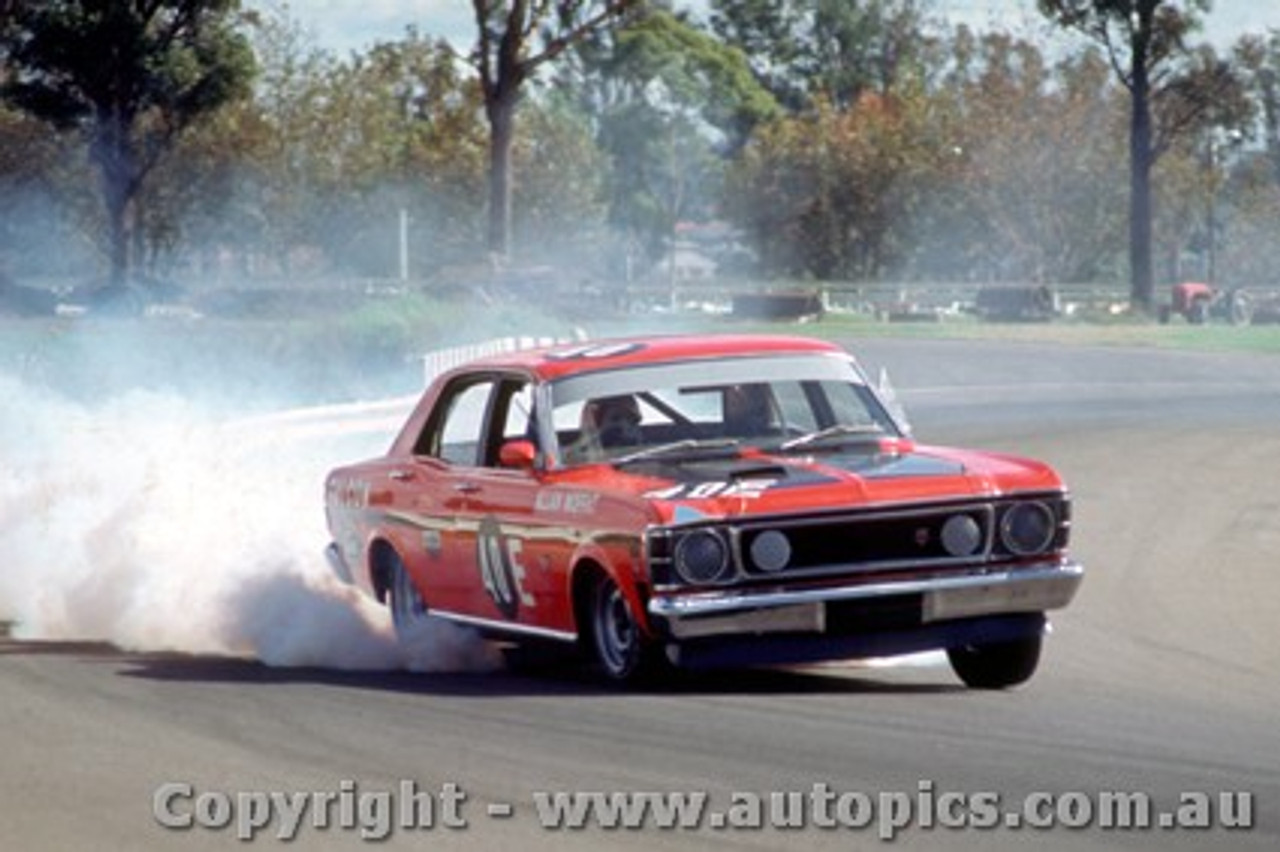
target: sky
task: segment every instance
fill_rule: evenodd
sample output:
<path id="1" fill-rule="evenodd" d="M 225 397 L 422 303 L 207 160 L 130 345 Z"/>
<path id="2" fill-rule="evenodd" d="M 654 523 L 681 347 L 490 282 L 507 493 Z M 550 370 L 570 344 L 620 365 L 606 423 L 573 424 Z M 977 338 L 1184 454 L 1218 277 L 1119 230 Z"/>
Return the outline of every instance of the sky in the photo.
<path id="1" fill-rule="evenodd" d="M 375 42 L 399 39 L 409 24 L 416 24 L 424 34 L 447 37 L 462 45 L 470 45 L 474 29 L 471 0 L 280 0 L 248 0 L 252 6 L 287 6 L 290 15 L 310 31 L 320 46 L 344 54 L 365 49 Z M 964 22 L 978 29 L 1000 28 L 1038 38 L 1050 31 L 1036 9 L 1035 0 L 933 0 L 933 7 L 937 14 L 957 23 Z M 1206 38 L 1224 48 L 1246 32 L 1263 33 L 1269 28 L 1280 30 L 1280 3 L 1275 0 L 1214 0 L 1213 9 L 1206 19 Z M 677 0 L 677 6 L 706 9 L 705 0 Z"/>

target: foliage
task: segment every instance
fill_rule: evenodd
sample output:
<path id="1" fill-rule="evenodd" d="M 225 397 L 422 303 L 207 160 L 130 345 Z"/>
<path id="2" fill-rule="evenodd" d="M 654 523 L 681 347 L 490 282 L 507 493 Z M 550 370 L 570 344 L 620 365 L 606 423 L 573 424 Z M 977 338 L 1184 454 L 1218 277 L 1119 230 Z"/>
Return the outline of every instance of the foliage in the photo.
<path id="1" fill-rule="evenodd" d="M 555 60 L 570 47 L 613 24 L 642 0 L 476 0 L 472 0 L 478 32 L 470 59 L 478 74 L 489 128 L 488 249 L 497 258 L 506 259 L 509 253 L 512 218 L 512 192 L 511 153 L 515 138 L 516 111 L 529 79 L 543 66 Z"/>
<path id="2" fill-rule="evenodd" d="M 1130 183 L 1129 241 L 1131 297 L 1135 305 L 1150 312 L 1154 305 L 1154 272 L 1152 258 L 1152 171 L 1159 157 L 1181 138 L 1212 124 L 1243 120 L 1244 101 L 1235 75 L 1206 48 L 1193 52 L 1187 42 L 1210 7 L 1207 0 L 1037 0 L 1041 11 L 1058 25 L 1081 32 L 1105 49 L 1118 78 L 1130 94 L 1131 114 L 1129 137 Z"/>
<path id="3" fill-rule="evenodd" d="M 629 277 L 639 259 L 645 265 L 657 263 L 670 247 L 677 221 L 711 217 L 725 158 L 737 151 L 759 123 L 776 115 L 778 109 L 771 95 L 754 81 L 744 55 L 667 11 L 655 10 L 635 15 L 624 26 L 581 43 L 574 54 L 575 63 L 565 63 L 556 83 L 573 94 L 594 119 L 596 140 L 609 162 L 605 178 L 609 224 L 621 234 L 630 261 L 622 275 Z"/>
<path id="4" fill-rule="evenodd" d="M 1006 34 L 943 30 L 926 20 L 920 0 L 713 0 L 706 26 L 656 0 L 650 2 L 477 0 L 477 50 L 463 57 L 448 42 L 416 29 L 340 58 L 315 46 L 286 12 L 240 15 L 234 2 L 151 2 L 161 20 L 178 8 L 224 13 L 197 41 L 151 57 L 129 50 L 119 68 L 146 68 L 127 137 L 137 170 L 121 223 L 130 264 L 145 275 L 182 281 L 271 277 L 291 282 L 327 275 L 398 278 L 401 212 L 406 213 L 409 276 L 444 283 L 460 269 L 493 284 L 494 216 L 507 202 L 493 194 L 500 178 L 511 199 L 511 219 L 499 225 L 524 287 L 558 267 L 584 279 L 607 267 L 621 280 L 660 269 L 682 222 L 724 219 L 737 224 L 764 274 L 813 280 L 938 280 L 1110 283 L 1134 267 L 1126 224 L 1132 150 L 1147 164 L 1152 284 L 1202 274 L 1211 250 L 1223 284 L 1280 285 L 1280 33 L 1245 40 L 1228 55 L 1192 46 L 1196 23 L 1210 12 L 1201 0 L 1043 0 L 1057 22 L 1090 36 L 1078 49 L 1046 56 L 1038 43 Z M 0 259 L 11 275 L 85 274 L 87 248 L 102 243 L 107 142 L 88 95 L 31 66 L 36 15 L 66 14 L 64 25 L 123 20 L 145 4 L 80 1 L 9 4 L 0 45 L 0 78 L 11 100 L 0 108 Z M 214 107 L 192 88 L 201 60 L 234 57 L 235 94 Z M 57 50 L 84 75 L 84 33 L 71 29 Z M 1134 93 L 1146 85 L 1146 132 L 1134 143 Z M 132 42 L 139 51 L 159 38 L 143 27 Z M 240 73 L 258 69 L 251 91 Z"/>
<path id="5" fill-rule="evenodd" d="M 821 280 L 874 278 L 893 268 L 903 259 L 908 239 L 907 228 L 919 199 L 919 187 L 937 153 L 924 129 L 928 106 L 920 96 L 884 97 L 868 94 L 854 108 L 842 111 L 821 102 L 811 115 L 779 120 L 764 126 L 744 152 L 732 175 L 726 207 L 733 218 L 751 234 L 765 269 L 772 274 L 812 277 Z"/>
<path id="6" fill-rule="evenodd" d="M 928 50 L 928 40 L 921 37 L 925 19 L 919 0 L 711 0 L 711 24 L 716 34 L 728 44 L 744 51 L 760 81 L 779 101 L 793 112 L 808 109 L 818 99 L 839 109 L 850 108 L 867 92 L 884 94 L 917 71 Z"/>
<path id="7" fill-rule="evenodd" d="M 1116 143 L 1123 133 L 1123 115 L 1115 94 L 1106 87 L 1106 69 L 1096 52 L 1086 52 L 1050 67 L 1035 45 L 993 32 L 974 44 L 957 44 L 958 64 L 940 98 L 946 103 L 946 137 L 952 141 L 951 185 L 958 187 L 962 203 L 949 222 L 967 237 L 962 245 L 949 246 L 951 251 L 965 254 L 968 267 L 986 280 L 1046 283 L 1097 280 L 1110 276 L 1112 260 L 1123 247 L 1121 221 L 1124 149 Z"/>
<path id="8" fill-rule="evenodd" d="M 185 128 L 198 117 L 246 93 L 254 66 L 247 42 L 236 30 L 238 4 L 237 0 L 156 0 L 52 2 L 16 3 L 0 33 L 0 48 L 12 73 L 0 89 L 0 97 L 21 110 L 61 130 L 79 129 L 86 136 L 90 158 L 99 172 L 109 226 L 112 282 L 120 285 L 128 274 L 135 221 L 134 204 L 147 177 Z"/>

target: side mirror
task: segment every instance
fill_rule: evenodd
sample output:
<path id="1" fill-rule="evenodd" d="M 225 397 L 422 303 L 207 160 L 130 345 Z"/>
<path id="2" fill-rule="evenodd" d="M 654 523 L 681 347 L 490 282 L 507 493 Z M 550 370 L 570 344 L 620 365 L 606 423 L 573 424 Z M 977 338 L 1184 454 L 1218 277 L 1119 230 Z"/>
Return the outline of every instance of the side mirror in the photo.
<path id="1" fill-rule="evenodd" d="M 535 466 L 537 455 L 537 450 L 533 442 L 525 439 L 518 439 L 505 442 L 501 445 L 499 453 L 499 465 L 503 468 L 526 470 L 530 470 Z"/>

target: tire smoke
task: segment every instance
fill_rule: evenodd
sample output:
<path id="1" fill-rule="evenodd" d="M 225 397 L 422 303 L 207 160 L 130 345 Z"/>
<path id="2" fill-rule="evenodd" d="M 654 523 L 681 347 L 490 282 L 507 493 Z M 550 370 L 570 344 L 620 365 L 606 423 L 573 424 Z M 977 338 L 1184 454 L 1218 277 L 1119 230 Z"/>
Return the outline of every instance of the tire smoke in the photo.
<path id="1" fill-rule="evenodd" d="M 128 650 L 227 654 L 254 657 L 271 666 L 309 666 L 364 670 L 407 668 L 423 671 L 472 670 L 494 666 L 493 652 L 471 632 L 446 622 L 431 625 L 430 635 L 406 650 L 397 644 L 384 609 L 332 576 L 324 559 L 323 476 L 333 465 L 382 451 L 398 421 L 355 412 L 245 419 L 207 409 L 186 396 L 136 391 L 93 404 L 81 403 L 0 375 L 0 463 L 4 472 L 0 487 L 0 618 L 10 621 L 14 638 L 37 640 L 106 640 Z"/>

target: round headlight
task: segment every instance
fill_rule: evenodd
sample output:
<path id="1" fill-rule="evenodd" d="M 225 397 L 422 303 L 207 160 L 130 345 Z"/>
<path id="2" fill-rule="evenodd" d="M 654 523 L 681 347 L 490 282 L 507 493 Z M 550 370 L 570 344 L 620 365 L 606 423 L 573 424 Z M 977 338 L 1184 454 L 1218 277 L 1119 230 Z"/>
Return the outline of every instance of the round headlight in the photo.
<path id="1" fill-rule="evenodd" d="M 728 546 L 719 534 L 707 530 L 700 530 L 683 535 L 675 546 L 674 562 L 677 572 L 684 581 L 691 584 L 704 584 L 713 583 L 723 579 L 727 574 L 730 563 Z"/>
<path id="2" fill-rule="evenodd" d="M 750 557 L 753 565 L 761 571 L 772 573 L 779 571 L 786 567 L 792 557 L 792 549 L 786 534 L 776 530 L 766 530 L 755 536 L 749 548 Z"/>
<path id="3" fill-rule="evenodd" d="M 1043 552 L 1049 548 L 1055 536 L 1056 530 L 1056 519 L 1050 507 L 1041 502 L 1021 502 L 1013 505 L 1005 512 L 1001 525 L 1001 539 L 1011 553 L 1021 556 L 1032 555 Z"/>
<path id="4" fill-rule="evenodd" d="M 941 541 L 944 548 L 950 556 L 959 558 L 974 555 L 982 545 L 982 530 L 977 521 L 971 516 L 962 514 L 949 517 L 941 529 Z"/>

